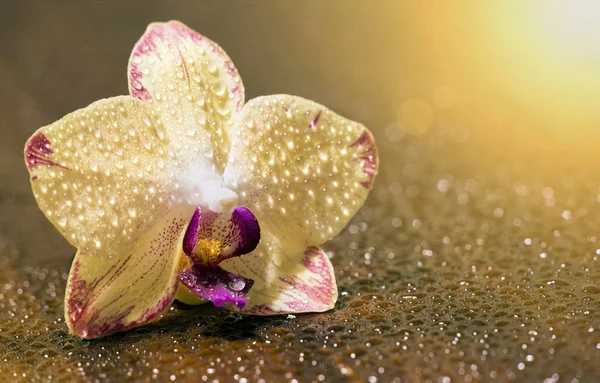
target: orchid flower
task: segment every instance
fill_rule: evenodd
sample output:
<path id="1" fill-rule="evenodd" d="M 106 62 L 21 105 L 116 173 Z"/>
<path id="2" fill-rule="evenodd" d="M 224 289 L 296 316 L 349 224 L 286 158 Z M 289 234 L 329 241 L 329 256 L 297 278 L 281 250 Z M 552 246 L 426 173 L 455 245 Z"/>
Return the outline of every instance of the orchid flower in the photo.
<path id="1" fill-rule="evenodd" d="M 84 338 L 99 337 L 145 324 L 158 318 L 177 299 L 190 305 L 206 301 L 245 314 L 266 315 L 328 311 L 333 308 L 338 294 L 332 264 L 320 245 L 339 233 L 364 202 L 377 172 L 378 158 L 373 136 L 363 125 L 344 118 L 314 102 L 290 95 L 261 96 L 244 104 L 244 86 L 231 60 L 217 44 L 178 22 L 152 23 L 134 47 L 128 66 L 129 95 L 100 100 L 38 130 L 27 142 L 24 153 L 33 191 L 41 210 L 67 240 L 77 248 L 68 279 L 65 300 L 65 318 L 70 332 Z"/>

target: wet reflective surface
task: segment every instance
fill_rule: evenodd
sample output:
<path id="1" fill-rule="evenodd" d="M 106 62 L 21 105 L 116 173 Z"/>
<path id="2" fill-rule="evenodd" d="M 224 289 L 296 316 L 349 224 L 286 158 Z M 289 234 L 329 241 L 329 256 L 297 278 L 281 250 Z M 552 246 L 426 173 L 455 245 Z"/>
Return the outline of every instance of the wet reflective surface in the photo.
<path id="1" fill-rule="evenodd" d="M 361 5 L 342 14 L 332 5 L 231 4 L 142 8 L 139 3 L 42 4 L 0 5 L 1 88 L 0 195 L 0 381 L 182 381 L 298 382 L 343 381 L 394 382 L 531 381 L 592 382 L 600 380 L 600 272 L 599 259 L 600 174 L 596 172 L 598 133 L 555 122 L 550 110 L 538 111 L 519 99 L 463 78 L 429 56 L 436 40 L 420 27 L 421 10 Z M 129 51 L 149 21 L 178 18 L 223 45 L 236 64 L 245 83 L 249 99 L 257 95 L 283 92 L 311 98 L 350 118 L 361 121 L 373 131 L 380 149 L 381 170 L 368 201 L 343 232 L 326 245 L 335 268 L 341 297 L 333 311 L 320 314 L 258 318 L 232 314 L 207 306 L 191 308 L 177 303 L 157 324 L 95 341 L 83 341 L 67 334 L 62 315 L 66 278 L 74 252 L 39 211 L 32 196 L 22 156 L 23 144 L 33 131 L 97 99 L 127 92 L 125 70 Z"/>

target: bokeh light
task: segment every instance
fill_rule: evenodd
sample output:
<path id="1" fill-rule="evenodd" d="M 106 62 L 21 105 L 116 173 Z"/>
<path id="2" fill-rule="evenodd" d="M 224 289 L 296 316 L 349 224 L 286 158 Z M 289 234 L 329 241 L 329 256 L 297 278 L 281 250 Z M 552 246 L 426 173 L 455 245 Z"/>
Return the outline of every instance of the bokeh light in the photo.
<path id="1" fill-rule="evenodd" d="M 401 105 L 398 111 L 398 119 L 404 129 L 405 133 L 411 135 L 420 135 L 426 133 L 432 125 L 434 120 L 434 115 L 431 106 L 425 101 L 418 99 L 409 99 Z"/>
<path id="2" fill-rule="evenodd" d="M 433 103 L 436 108 L 444 110 L 451 109 L 454 107 L 457 101 L 457 95 L 455 90 L 453 87 L 445 85 L 440 85 L 434 89 L 433 96 Z"/>
<path id="3" fill-rule="evenodd" d="M 564 45 L 564 48 L 576 55 L 600 55 L 600 2 L 593 0 L 555 0 L 553 1 L 545 1 L 538 5 L 542 10 L 542 15 L 545 26 L 549 34 L 559 43 Z"/>
<path id="4" fill-rule="evenodd" d="M 487 2 L 483 3 L 463 2 L 443 5 L 435 8 L 423 6 L 428 32 L 422 40 L 430 60 L 437 63 L 434 69 L 439 80 L 431 86 L 433 104 L 437 110 L 444 110 L 455 101 L 446 84 L 454 84 L 454 94 L 460 96 L 460 103 L 475 106 L 480 116 L 466 115 L 466 110 L 473 114 L 472 108 L 457 110 L 457 116 L 472 123 L 480 124 L 494 115 L 500 119 L 492 123 L 499 127 L 503 124 L 529 126 L 523 135 L 535 134 L 543 140 L 550 136 L 568 140 L 589 141 L 590 134 L 596 134 L 600 119 L 597 111 L 600 101 L 600 2 L 589 0 L 541 0 L 526 2 Z M 487 128 L 486 134 L 493 136 Z"/>

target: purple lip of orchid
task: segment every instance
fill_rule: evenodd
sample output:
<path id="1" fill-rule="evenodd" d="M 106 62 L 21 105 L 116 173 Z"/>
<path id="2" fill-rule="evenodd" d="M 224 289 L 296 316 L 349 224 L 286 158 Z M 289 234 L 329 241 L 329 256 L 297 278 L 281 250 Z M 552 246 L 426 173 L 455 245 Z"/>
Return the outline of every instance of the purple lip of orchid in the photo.
<path id="1" fill-rule="evenodd" d="M 220 307 L 225 303 L 233 303 L 240 309 L 244 307 L 248 299 L 245 295 L 247 294 L 254 283 L 254 281 L 226 271 L 218 266 L 204 266 L 195 264 L 189 269 L 180 273 L 178 277 L 181 282 L 199 297 L 211 301 L 215 306 Z"/>
<path id="2" fill-rule="evenodd" d="M 247 300 L 245 296 L 253 285 L 255 281 L 224 270 L 217 265 L 224 260 L 246 254 L 254 250 L 260 241 L 260 228 L 257 220 L 253 213 L 246 207 L 238 206 L 233 211 L 229 219 L 223 214 L 208 210 L 203 211 L 201 207 L 197 207 L 188 225 L 183 241 L 183 251 L 191 260 L 194 266 L 179 273 L 178 277 L 180 281 L 200 298 L 211 301 L 218 307 L 226 303 L 233 303 L 240 309 L 244 307 Z"/>

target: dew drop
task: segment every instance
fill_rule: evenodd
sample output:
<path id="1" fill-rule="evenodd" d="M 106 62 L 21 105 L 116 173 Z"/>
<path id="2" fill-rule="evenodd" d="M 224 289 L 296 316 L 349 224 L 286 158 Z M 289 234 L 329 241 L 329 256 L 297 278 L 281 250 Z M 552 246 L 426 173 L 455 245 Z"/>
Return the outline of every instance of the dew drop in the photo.
<path id="1" fill-rule="evenodd" d="M 217 97 L 222 97 L 226 94 L 227 86 L 224 81 L 218 81 L 213 87 L 213 91 Z"/>
<path id="2" fill-rule="evenodd" d="M 206 112 L 202 111 L 198 111 L 196 119 L 199 124 L 204 126 L 206 123 Z"/>
<path id="3" fill-rule="evenodd" d="M 216 63 L 214 62 L 210 63 L 209 63 L 207 67 L 208 72 L 213 75 L 217 75 L 218 71 L 218 67 Z"/>
<path id="4" fill-rule="evenodd" d="M 62 227 L 65 227 L 67 223 L 67 218 L 65 217 L 59 217 L 56 222 L 57 222 L 58 225 Z"/>
<path id="5" fill-rule="evenodd" d="M 194 136 L 196 132 L 196 128 L 193 126 L 189 126 L 186 130 L 186 134 L 187 136 L 192 137 Z"/>
<path id="6" fill-rule="evenodd" d="M 134 80 L 132 84 L 134 89 L 138 90 L 142 90 L 143 88 L 142 84 L 137 80 Z"/>
<path id="7" fill-rule="evenodd" d="M 99 164 L 97 160 L 93 159 L 91 159 L 89 164 L 90 170 L 91 170 L 95 172 L 99 169 L 98 168 Z"/>
<path id="8" fill-rule="evenodd" d="M 229 286 L 232 290 L 236 291 L 240 291 L 244 289 L 246 285 L 245 281 L 241 278 L 235 278 L 235 279 L 229 282 Z"/>
<path id="9" fill-rule="evenodd" d="M 147 127 L 151 127 L 151 122 L 147 116 L 145 114 L 142 119 L 142 120 Z"/>
<path id="10" fill-rule="evenodd" d="M 203 149 L 202 153 L 205 157 L 210 158 L 212 158 L 214 154 L 213 148 L 207 147 Z"/>

